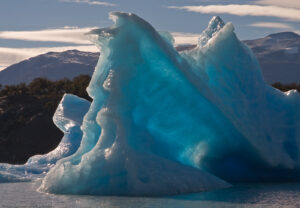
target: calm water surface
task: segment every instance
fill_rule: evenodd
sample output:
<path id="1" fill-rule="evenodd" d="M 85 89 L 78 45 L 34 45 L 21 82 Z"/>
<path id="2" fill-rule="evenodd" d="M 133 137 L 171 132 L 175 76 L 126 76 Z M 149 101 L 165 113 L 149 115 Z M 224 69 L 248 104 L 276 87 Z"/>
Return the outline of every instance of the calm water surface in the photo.
<path id="1" fill-rule="evenodd" d="M 108 197 L 94 196 L 62 195 L 56 195 L 40 193 L 36 191 L 37 184 L 31 183 L 11 183 L 3 184 L 0 184 L 0 207 L 7 208 L 15 207 L 28 208 L 52 207 L 59 208 L 69 207 L 80 208 L 96 207 L 103 208 L 148 208 L 152 207 L 175 208 L 196 208 L 223 207 L 221 208 L 231 207 L 300 207 L 300 183 L 260 184 L 251 184 L 239 185 L 231 188 L 210 192 L 205 192 L 194 194 L 175 196 L 157 198 L 141 197 Z"/>

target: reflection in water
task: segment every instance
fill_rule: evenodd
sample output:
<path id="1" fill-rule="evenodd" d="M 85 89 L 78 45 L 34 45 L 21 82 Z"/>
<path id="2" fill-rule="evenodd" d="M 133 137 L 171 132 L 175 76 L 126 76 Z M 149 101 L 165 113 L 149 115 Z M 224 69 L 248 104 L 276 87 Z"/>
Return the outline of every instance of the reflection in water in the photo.
<path id="1" fill-rule="evenodd" d="M 239 185 L 231 188 L 209 192 L 205 192 L 194 194 L 174 196 L 156 198 L 144 197 L 119 197 L 115 196 L 109 197 L 97 196 L 57 195 L 41 193 L 35 191 L 39 184 L 25 183 L 10 183 L 8 184 L 0 184 L 0 194 L 1 198 L 0 203 L 0 207 L 46 207 L 65 208 L 69 207 L 82 208 L 92 207 L 111 208 L 129 208 L 133 207 L 144 208 L 152 207 L 175 208 L 181 208 L 186 207 L 190 208 L 203 207 L 207 208 L 212 207 L 286 207 L 300 207 L 300 184 L 298 183 L 293 184 L 289 183 L 267 184 L 251 184 Z"/>

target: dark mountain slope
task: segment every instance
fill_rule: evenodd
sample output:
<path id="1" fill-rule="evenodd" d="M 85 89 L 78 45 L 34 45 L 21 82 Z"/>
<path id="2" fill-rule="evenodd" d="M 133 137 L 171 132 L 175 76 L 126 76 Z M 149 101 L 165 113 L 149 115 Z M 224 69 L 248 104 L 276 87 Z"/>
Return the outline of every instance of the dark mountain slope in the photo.
<path id="1" fill-rule="evenodd" d="M 5 85 L 9 85 L 18 84 L 23 82 L 28 84 L 34 79 L 40 77 L 46 78 L 53 81 L 58 80 L 65 78 L 71 79 L 79 75 L 84 74 L 91 75 L 97 62 L 99 57 L 99 53 L 85 52 L 80 51 L 76 50 L 71 50 L 63 52 L 51 52 L 34 57 L 16 64 L 10 66 L 0 72 L 0 84 Z"/>
<path id="2" fill-rule="evenodd" d="M 261 65 L 263 73 L 265 80 L 269 83 L 273 83 L 278 82 L 287 84 L 288 83 L 300 83 L 300 36 L 294 33 L 290 32 L 283 32 L 281 33 L 272 34 L 263 38 L 258 39 L 254 40 L 250 40 L 244 41 L 253 51 L 257 57 Z"/>

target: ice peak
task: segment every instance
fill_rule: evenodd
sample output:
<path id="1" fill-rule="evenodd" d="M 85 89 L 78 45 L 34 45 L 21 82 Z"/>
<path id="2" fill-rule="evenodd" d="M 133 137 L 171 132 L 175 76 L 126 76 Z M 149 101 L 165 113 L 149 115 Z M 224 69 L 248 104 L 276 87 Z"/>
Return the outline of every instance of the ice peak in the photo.
<path id="1" fill-rule="evenodd" d="M 223 28 L 225 24 L 223 20 L 218 16 L 214 16 L 210 21 L 207 28 L 203 31 L 199 39 L 199 41 L 198 45 L 202 47 L 203 46 L 207 44 L 208 40 L 212 38 L 215 34 Z"/>
<path id="2" fill-rule="evenodd" d="M 214 16 L 214 18 L 213 16 L 208 25 L 208 27 L 209 29 L 217 31 L 221 29 L 225 24 L 223 20 L 218 16 Z"/>

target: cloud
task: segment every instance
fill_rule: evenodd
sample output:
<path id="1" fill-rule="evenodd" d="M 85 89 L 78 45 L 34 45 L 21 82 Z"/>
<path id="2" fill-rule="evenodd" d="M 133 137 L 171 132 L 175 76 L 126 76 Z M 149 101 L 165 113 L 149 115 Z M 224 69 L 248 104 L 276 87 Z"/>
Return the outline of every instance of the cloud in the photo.
<path id="1" fill-rule="evenodd" d="M 41 30 L 31 31 L 0 31 L 0 39 L 10 39 L 19 40 L 32 41 L 53 42 L 59 42 L 77 44 L 91 44 L 89 38 L 84 34 L 96 28 L 84 28 L 68 27 L 64 27 L 66 28 L 52 29 Z"/>
<path id="2" fill-rule="evenodd" d="M 175 45 L 186 44 L 196 44 L 198 43 L 198 39 L 200 35 L 201 34 L 190 33 L 174 32 L 171 33 L 174 39 L 175 43 L 174 43 Z"/>
<path id="3" fill-rule="evenodd" d="M 49 52 L 61 52 L 63 51 L 76 49 L 81 51 L 98 52 L 99 50 L 96 46 L 92 45 L 77 45 L 79 46 L 74 46 L 54 47 L 49 47 L 29 48 L 10 48 L 0 47 L 0 71 L 11 65 L 19 62 L 29 58 L 35 56 Z"/>
<path id="4" fill-rule="evenodd" d="M 92 5 L 107 6 L 115 6 L 117 5 L 112 3 L 100 1 L 84 0 L 61 0 L 61 2 L 75 3 L 79 3 Z"/>
<path id="5" fill-rule="evenodd" d="M 285 29 L 293 29 L 293 27 L 291 25 L 283 23 L 273 22 L 257 22 L 255 23 L 250 24 L 247 26 L 255 27 L 270 28 Z"/>
<path id="6" fill-rule="evenodd" d="M 9 39 L 29 41 L 52 42 L 59 42 L 77 44 L 81 45 L 84 44 L 92 44 L 88 37 L 84 34 L 96 28 L 79 28 L 75 27 L 65 26 L 64 28 L 56 29 L 52 29 L 32 31 L 0 31 L 0 39 Z M 175 40 L 175 44 L 185 44 L 190 43 L 192 44 L 197 43 L 198 38 L 200 34 L 190 33 L 174 32 L 170 34 L 172 34 Z"/>
<path id="7" fill-rule="evenodd" d="M 285 0 L 287 1 L 281 0 L 258 0 L 254 3 L 258 4 L 267 5 L 278 6 L 283 7 L 296 8 L 300 9 L 300 1 L 298 0 Z"/>
<path id="8" fill-rule="evenodd" d="M 272 6 L 266 5 L 268 6 L 256 5 L 249 5 L 233 4 L 230 4 L 226 5 L 218 5 L 196 6 L 170 6 L 167 8 L 179 9 L 188 11 L 192 12 L 196 12 L 206 14 L 228 14 L 240 16 L 264 16 L 282 18 L 288 20 L 295 21 L 299 21 L 300 19 L 300 9 L 292 8 L 288 8 L 276 6 Z"/>
<path id="9" fill-rule="evenodd" d="M 39 41 L 50 41 L 71 43 L 82 44 L 80 45 L 71 46 L 53 47 L 24 48 L 14 48 L 0 47 L 0 71 L 11 65 L 19 62 L 29 58 L 35 56 L 49 52 L 59 52 L 76 49 L 81 51 L 98 52 L 97 46 L 91 45 L 85 45 L 83 44 L 90 43 L 83 34 L 88 31 L 90 31 L 90 28 L 84 28 L 64 27 L 67 28 L 72 28 L 67 30 L 65 29 L 58 29 L 35 31 L 8 31 L 0 33 L 0 38 L 5 38 L 22 40 Z M 175 41 L 175 45 L 184 44 L 196 44 L 198 40 L 199 34 L 190 33 L 172 32 Z"/>

